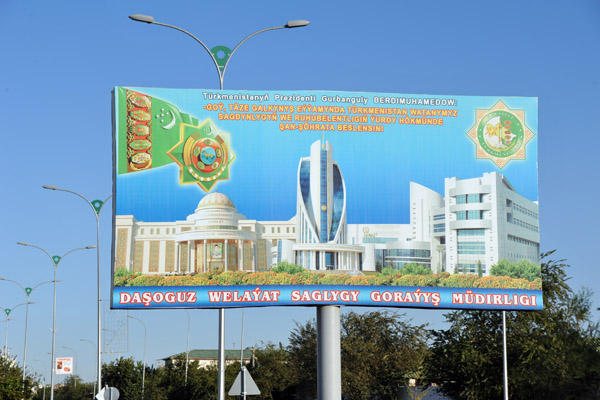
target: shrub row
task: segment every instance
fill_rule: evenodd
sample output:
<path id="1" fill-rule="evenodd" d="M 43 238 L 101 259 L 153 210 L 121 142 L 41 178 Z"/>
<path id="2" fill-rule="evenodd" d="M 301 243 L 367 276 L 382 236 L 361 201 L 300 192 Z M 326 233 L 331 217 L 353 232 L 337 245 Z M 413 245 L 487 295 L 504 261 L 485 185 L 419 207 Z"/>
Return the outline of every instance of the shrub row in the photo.
<path id="1" fill-rule="evenodd" d="M 223 272 L 213 272 L 188 275 L 145 275 L 137 273 L 120 274 L 115 276 L 115 286 L 217 286 L 240 285 L 379 285 L 402 286 L 439 287 L 505 288 L 541 290 L 541 279 L 536 279 L 531 282 L 524 279 L 513 278 L 506 276 L 497 276 L 479 277 L 473 274 L 451 274 L 447 273 L 422 275 L 382 274 L 353 276 L 341 274 L 327 274 L 305 271 L 292 274 L 272 271 L 262 272 L 227 271 Z"/>

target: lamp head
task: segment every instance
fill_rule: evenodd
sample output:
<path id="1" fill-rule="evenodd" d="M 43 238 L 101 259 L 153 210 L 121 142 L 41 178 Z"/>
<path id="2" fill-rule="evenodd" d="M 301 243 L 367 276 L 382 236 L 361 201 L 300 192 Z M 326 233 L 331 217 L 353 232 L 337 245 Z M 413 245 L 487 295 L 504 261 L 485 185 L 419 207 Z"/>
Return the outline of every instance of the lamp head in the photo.
<path id="1" fill-rule="evenodd" d="M 304 20 L 291 20 L 286 23 L 285 28 L 293 28 L 302 27 L 306 26 L 310 24 L 310 21 Z"/>
<path id="2" fill-rule="evenodd" d="M 29 246 L 31 246 L 27 243 L 25 242 L 17 242 L 18 245 Z"/>
<path id="3" fill-rule="evenodd" d="M 52 190 L 57 190 L 58 188 L 56 186 L 48 185 L 43 185 L 42 188 Z"/>
<path id="4" fill-rule="evenodd" d="M 150 24 L 154 22 L 154 18 L 151 16 L 140 14 L 133 14 L 135 15 L 130 15 L 129 18 L 135 21 L 142 22 L 144 22 Z"/>
<path id="5" fill-rule="evenodd" d="M 91 246 L 86 246 L 85 249 L 93 249 L 97 247 L 94 245 L 89 245 Z"/>

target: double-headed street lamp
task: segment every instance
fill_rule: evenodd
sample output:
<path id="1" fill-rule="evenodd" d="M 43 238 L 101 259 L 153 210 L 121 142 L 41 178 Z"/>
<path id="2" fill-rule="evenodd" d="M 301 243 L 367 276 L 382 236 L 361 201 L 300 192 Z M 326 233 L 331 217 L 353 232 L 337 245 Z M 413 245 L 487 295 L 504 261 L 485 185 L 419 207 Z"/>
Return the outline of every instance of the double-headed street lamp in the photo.
<path id="1" fill-rule="evenodd" d="M 210 49 L 198 38 L 189 32 L 179 27 L 155 21 L 153 17 L 151 16 L 139 14 L 129 16 L 129 18 L 135 21 L 158 25 L 168 27 L 183 32 L 194 39 L 207 51 L 214 63 L 219 76 L 220 85 L 220 89 L 223 89 L 223 83 L 225 74 L 229 61 L 237 49 L 245 42 L 252 37 L 264 32 L 275 30 L 289 28 L 287 29 L 302 27 L 309 25 L 311 22 L 304 20 L 294 20 L 288 21 L 285 25 L 267 28 L 255 32 L 249 35 L 239 42 L 233 49 L 233 50 L 225 46 L 217 46 Z"/>
<path id="2" fill-rule="evenodd" d="M 141 14 L 129 15 L 129 18 L 135 21 L 168 27 L 182 32 L 196 40 L 207 52 L 211 58 L 217 70 L 219 78 L 220 88 L 222 91 L 226 69 L 232 56 L 238 48 L 250 38 L 264 32 L 281 29 L 289 29 L 307 26 L 311 23 L 306 20 L 290 20 L 285 25 L 267 28 L 255 32 L 247 36 L 243 39 L 232 49 L 225 46 L 216 46 L 210 49 L 198 38 L 189 32 L 176 26 L 155 21 L 155 19 L 151 16 Z M 223 307 L 219 311 L 219 346 L 218 369 L 218 400 L 224 400 L 225 396 L 225 312 Z"/>
<path id="3" fill-rule="evenodd" d="M 57 256 L 59 255 L 52 256 L 44 249 L 38 246 L 32 245 L 28 243 L 24 242 L 17 242 L 17 244 L 38 249 L 45 253 L 49 257 L 53 264 L 54 270 L 54 278 L 52 282 L 54 283 L 53 294 L 53 315 L 52 338 L 52 350 L 51 355 L 52 359 L 51 378 L 51 400 L 55 399 L 54 398 L 54 387 L 55 365 L 54 367 L 55 359 L 55 347 L 56 325 L 56 285 L 57 281 L 56 276 L 58 267 L 61 261 L 69 254 L 75 251 L 96 248 L 96 246 L 88 246 L 80 248 L 76 248 L 68 251 L 62 256 Z"/>
<path id="4" fill-rule="evenodd" d="M 2 277 L 0 277 L 0 280 L 4 281 L 11 282 L 19 286 L 24 292 L 26 296 L 26 307 L 25 326 L 24 345 L 23 368 L 23 390 L 24 390 L 26 370 L 27 354 L 27 344 L 28 322 L 28 307 L 30 303 L 29 301 L 29 297 L 33 291 L 38 287 L 44 284 L 48 283 L 52 283 L 52 281 L 46 281 L 39 283 L 33 287 L 25 287 L 18 282 L 13 280 Z"/>
<path id="5" fill-rule="evenodd" d="M 20 306 L 27 304 L 28 303 L 21 303 L 11 308 L 6 308 L 0 307 L 6 315 L 5 339 L 4 354 L 5 357 L 8 356 L 7 343 L 8 345 L 8 321 L 10 320 L 9 316 L 12 311 Z"/>
<path id="6" fill-rule="evenodd" d="M 102 388 L 101 381 L 101 301 L 100 278 L 100 238 L 99 218 L 101 210 L 106 203 L 113 195 L 108 196 L 104 201 L 100 200 L 96 200 L 90 201 L 85 197 L 79 193 L 66 189 L 59 188 L 51 185 L 44 185 L 43 188 L 45 189 L 70 193 L 79 197 L 85 201 L 92 209 L 96 218 L 97 238 L 97 242 L 96 246 L 97 252 L 97 299 L 98 303 L 97 310 L 97 357 L 96 359 L 97 363 L 96 367 L 97 375 L 96 379 L 98 391 Z"/>
<path id="7" fill-rule="evenodd" d="M 142 386 L 141 399 L 143 400 L 144 396 L 145 379 L 146 355 L 146 337 L 147 333 L 145 324 L 142 320 L 136 317 L 128 315 L 127 317 L 130 318 L 134 319 L 140 322 L 142 325 L 144 329 L 144 350 L 143 361 L 142 382 Z"/>

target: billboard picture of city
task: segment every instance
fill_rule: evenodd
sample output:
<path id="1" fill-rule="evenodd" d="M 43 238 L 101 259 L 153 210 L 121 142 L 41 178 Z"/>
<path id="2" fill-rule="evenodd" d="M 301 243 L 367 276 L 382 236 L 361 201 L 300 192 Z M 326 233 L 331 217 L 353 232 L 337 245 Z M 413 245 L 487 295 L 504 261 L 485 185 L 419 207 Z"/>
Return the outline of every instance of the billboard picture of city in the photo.
<path id="1" fill-rule="evenodd" d="M 319 91 L 223 91 L 116 87 L 113 92 L 114 136 L 113 308 L 207 308 L 216 307 L 346 305 L 427 308 L 534 310 L 542 309 L 537 169 L 537 98 L 477 96 L 451 96 Z"/>

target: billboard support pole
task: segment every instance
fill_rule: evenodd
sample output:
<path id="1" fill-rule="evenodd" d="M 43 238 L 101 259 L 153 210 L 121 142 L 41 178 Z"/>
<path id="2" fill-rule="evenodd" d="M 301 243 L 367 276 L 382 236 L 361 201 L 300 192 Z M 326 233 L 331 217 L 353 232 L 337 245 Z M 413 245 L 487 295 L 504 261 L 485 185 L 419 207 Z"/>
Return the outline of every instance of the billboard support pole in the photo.
<path id="1" fill-rule="evenodd" d="M 220 307 L 219 312 L 219 325 L 218 348 L 219 352 L 218 357 L 218 400 L 224 400 L 225 396 L 225 309 Z"/>
<path id="2" fill-rule="evenodd" d="M 317 306 L 317 378 L 318 400 L 341 400 L 341 357 L 340 334 L 340 306 Z"/>
<path id="3" fill-rule="evenodd" d="M 503 333 L 503 361 L 504 383 L 504 396 L 505 400 L 508 400 L 508 378 L 507 357 L 507 353 L 506 330 L 506 311 L 502 311 Z"/>

